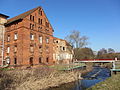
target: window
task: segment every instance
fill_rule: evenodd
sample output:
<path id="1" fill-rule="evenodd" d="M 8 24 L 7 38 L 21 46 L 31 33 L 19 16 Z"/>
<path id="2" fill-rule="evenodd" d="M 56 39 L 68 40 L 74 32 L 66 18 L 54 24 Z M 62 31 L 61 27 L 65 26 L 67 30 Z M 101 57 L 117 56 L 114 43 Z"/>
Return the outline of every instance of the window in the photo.
<path id="1" fill-rule="evenodd" d="M 17 64 L 17 58 L 14 58 L 14 64 Z"/>
<path id="2" fill-rule="evenodd" d="M 34 29 L 34 24 L 31 24 L 30 22 L 30 29 L 34 30 L 32 29 Z"/>
<path id="3" fill-rule="evenodd" d="M 16 54 L 17 50 L 17 45 L 15 45 L 14 47 L 14 51 Z"/>
<path id="4" fill-rule="evenodd" d="M 58 43 L 58 41 L 55 42 Z"/>
<path id="5" fill-rule="evenodd" d="M 47 22 L 46 22 L 46 27 L 50 28 L 49 27 L 49 23 Z"/>
<path id="6" fill-rule="evenodd" d="M 39 36 L 39 41 L 42 45 L 42 36 Z"/>
<path id="7" fill-rule="evenodd" d="M 7 38 L 7 42 L 11 41 L 10 40 L 10 35 L 8 35 Z"/>
<path id="8" fill-rule="evenodd" d="M 34 40 L 34 36 L 31 32 L 30 36 L 30 40 Z"/>
<path id="9" fill-rule="evenodd" d="M 38 21 L 39 24 L 42 24 L 42 19 L 39 18 Z"/>
<path id="10" fill-rule="evenodd" d="M 39 14 L 40 15 L 42 16 L 42 12 L 40 8 L 38 12 Z"/>
<path id="11" fill-rule="evenodd" d="M 7 57 L 6 59 L 6 63 L 9 64 L 10 64 L 10 57 Z"/>
<path id="12" fill-rule="evenodd" d="M 32 15 L 30 15 L 30 20 L 32 20 Z"/>
<path id="13" fill-rule="evenodd" d="M 41 31 L 42 29 L 42 27 L 38 27 L 38 31 Z"/>
<path id="14" fill-rule="evenodd" d="M 18 38 L 18 34 L 16 32 L 14 35 L 14 40 L 17 40 Z"/>
<path id="15" fill-rule="evenodd" d="M 46 43 L 49 43 L 49 39 L 50 38 L 46 37 Z"/>
<path id="16" fill-rule="evenodd" d="M 32 30 L 34 30 L 34 23 L 32 26 Z"/>
<path id="17" fill-rule="evenodd" d="M 40 15 L 42 16 L 42 11 L 40 11 Z"/>
<path id="18" fill-rule="evenodd" d="M 49 31 L 47 28 L 46 31 Z"/>
<path id="19" fill-rule="evenodd" d="M 29 63 L 32 67 L 33 63 L 33 57 L 30 57 Z"/>
<path id="20" fill-rule="evenodd" d="M 65 51 L 65 47 L 63 47 L 63 51 Z"/>
<path id="21" fill-rule="evenodd" d="M 42 53 L 42 46 L 39 46 L 39 52 Z"/>
<path id="22" fill-rule="evenodd" d="M 34 52 L 34 48 L 33 45 L 30 45 L 30 52 Z"/>
<path id="23" fill-rule="evenodd" d="M 30 22 L 30 29 L 32 29 L 32 24 Z"/>
<path id="24" fill-rule="evenodd" d="M 38 22 L 40 25 L 40 19 L 39 17 Z"/>
<path id="25" fill-rule="evenodd" d="M 40 21 L 40 24 L 42 24 L 42 18 Z"/>
<path id="26" fill-rule="evenodd" d="M 49 53 L 49 48 L 50 47 L 46 46 L 46 52 Z"/>
<path id="27" fill-rule="evenodd" d="M 7 53 L 10 53 L 10 46 L 8 46 L 7 49 Z"/>
<path id="28" fill-rule="evenodd" d="M 30 20 L 34 21 L 34 16 L 30 15 Z"/>
<path id="29" fill-rule="evenodd" d="M 34 15 L 33 17 L 33 22 L 34 20 Z"/>
<path id="30" fill-rule="evenodd" d="M 47 57 L 46 60 L 47 64 L 49 61 L 49 57 Z"/>
<path id="31" fill-rule="evenodd" d="M 60 50 L 63 50 L 62 46 L 60 46 Z"/>
<path id="32" fill-rule="evenodd" d="M 39 63 L 42 63 L 42 58 L 40 56 L 39 61 Z"/>

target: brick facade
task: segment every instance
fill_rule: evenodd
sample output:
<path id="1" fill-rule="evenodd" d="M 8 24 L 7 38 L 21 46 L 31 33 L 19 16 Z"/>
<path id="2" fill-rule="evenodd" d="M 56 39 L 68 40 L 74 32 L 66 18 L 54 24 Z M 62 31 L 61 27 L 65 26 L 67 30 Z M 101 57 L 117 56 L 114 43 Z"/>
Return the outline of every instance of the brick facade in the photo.
<path id="1" fill-rule="evenodd" d="M 44 63 L 47 64 L 52 64 L 53 62 L 53 29 L 44 12 L 42 8 L 40 7 L 36 7 L 38 8 L 35 8 L 22 14 L 8 20 L 7 24 L 4 26 L 6 26 L 5 41 L 5 48 L 4 59 L 5 59 L 7 64 L 14 65 L 31 65 Z"/>

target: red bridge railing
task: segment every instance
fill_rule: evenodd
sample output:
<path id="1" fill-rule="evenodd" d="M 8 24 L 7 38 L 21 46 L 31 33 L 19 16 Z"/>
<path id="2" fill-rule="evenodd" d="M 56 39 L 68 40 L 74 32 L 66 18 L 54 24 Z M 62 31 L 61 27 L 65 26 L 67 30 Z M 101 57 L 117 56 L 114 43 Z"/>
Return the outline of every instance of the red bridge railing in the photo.
<path id="1" fill-rule="evenodd" d="M 113 59 L 84 59 L 80 60 L 76 60 L 79 61 L 108 61 L 106 60 L 110 61 L 113 61 Z"/>

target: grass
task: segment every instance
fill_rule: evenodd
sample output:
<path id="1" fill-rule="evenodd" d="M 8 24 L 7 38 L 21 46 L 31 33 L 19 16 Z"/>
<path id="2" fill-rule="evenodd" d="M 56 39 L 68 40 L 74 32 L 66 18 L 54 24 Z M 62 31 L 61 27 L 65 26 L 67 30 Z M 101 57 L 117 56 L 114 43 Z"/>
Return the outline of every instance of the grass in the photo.
<path id="1" fill-rule="evenodd" d="M 116 74 L 112 75 L 113 76 L 109 78 L 104 81 L 99 83 L 92 87 L 86 90 L 120 90 L 120 73 L 118 73 L 115 75 Z"/>
<path id="2" fill-rule="evenodd" d="M 42 67 L 40 66 L 41 67 L 30 69 L 23 69 L 7 70 L 9 71 L 2 70 L 0 73 L 0 90 L 41 90 L 46 89 L 50 87 L 54 87 L 65 83 L 72 82 L 76 80 L 79 72 L 69 72 L 59 71 L 52 68 L 50 68 L 47 66 Z"/>
<path id="3" fill-rule="evenodd" d="M 6 71 L 13 70 L 15 69 L 9 68 L 0 68 L 0 71 Z"/>
<path id="4" fill-rule="evenodd" d="M 58 70 L 68 70 L 80 67 L 85 66 L 85 64 L 83 63 L 78 63 L 74 64 L 67 64 L 55 65 L 50 66 L 50 68 L 52 68 Z"/>

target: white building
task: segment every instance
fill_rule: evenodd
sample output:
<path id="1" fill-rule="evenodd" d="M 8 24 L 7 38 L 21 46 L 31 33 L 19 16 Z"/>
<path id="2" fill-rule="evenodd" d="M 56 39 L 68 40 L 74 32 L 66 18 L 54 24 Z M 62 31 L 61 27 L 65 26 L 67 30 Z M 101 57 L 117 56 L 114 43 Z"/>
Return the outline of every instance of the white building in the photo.
<path id="1" fill-rule="evenodd" d="M 67 64 L 71 62 L 73 58 L 73 51 L 71 45 L 64 40 L 63 39 L 55 38 L 54 39 L 54 43 L 53 47 L 54 45 L 53 49 L 54 53 L 53 51 L 53 58 L 54 62 L 58 64 L 61 63 L 67 63 Z"/>

